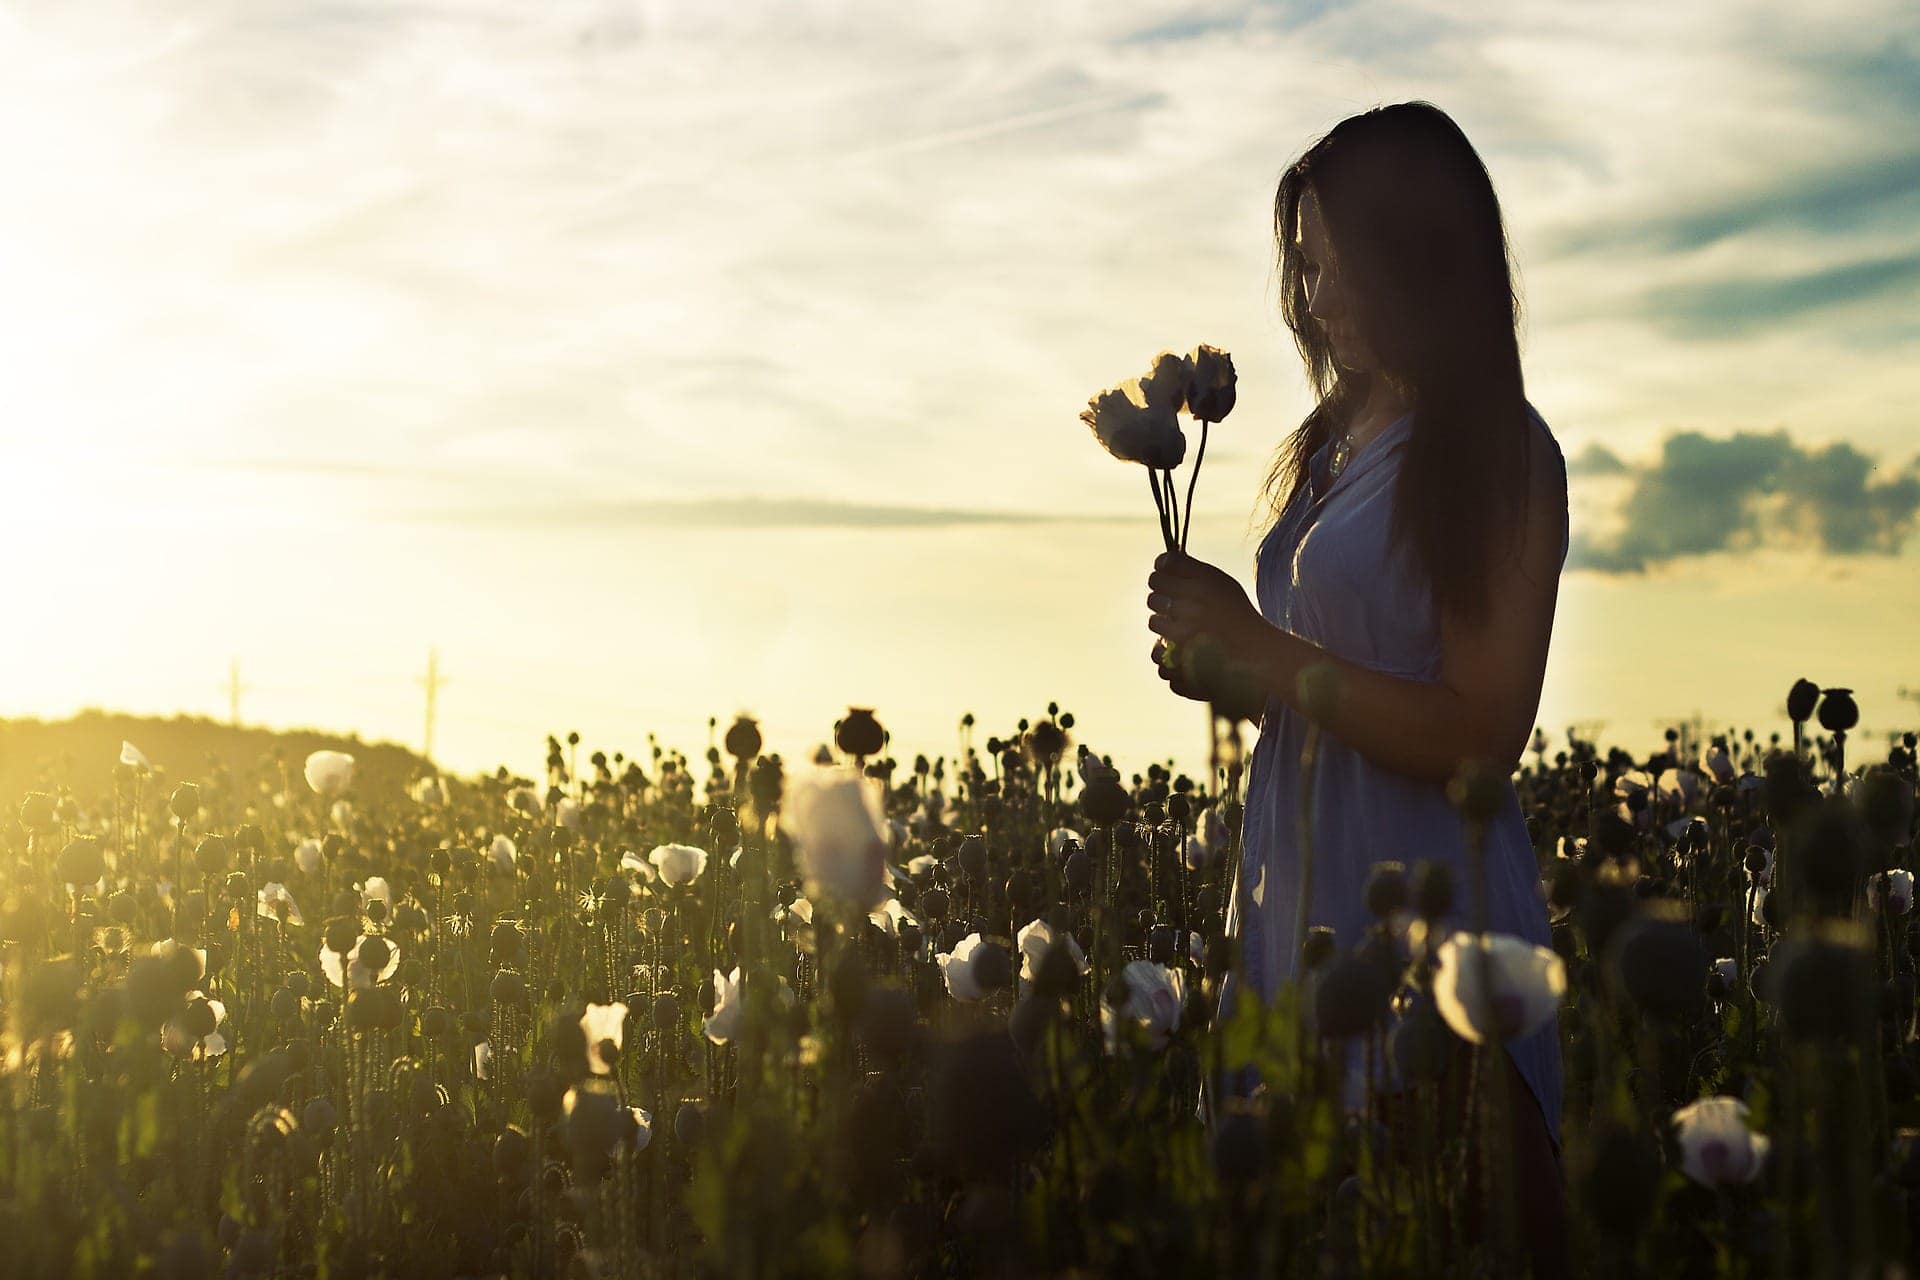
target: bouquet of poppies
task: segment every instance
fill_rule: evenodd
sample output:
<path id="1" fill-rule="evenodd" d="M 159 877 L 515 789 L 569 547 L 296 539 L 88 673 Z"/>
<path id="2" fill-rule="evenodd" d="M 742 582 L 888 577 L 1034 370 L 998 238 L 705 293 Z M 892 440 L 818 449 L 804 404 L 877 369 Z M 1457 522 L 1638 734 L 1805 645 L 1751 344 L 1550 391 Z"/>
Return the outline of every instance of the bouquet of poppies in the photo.
<path id="1" fill-rule="evenodd" d="M 1167 551 L 1184 551 L 1190 526 L 1193 491 L 1206 448 L 1208 425 L 1225 418 L 1235 404 L 1236 376 L 1229 353 L 1204 343 L 1183 357 L 1166 350 L 1155 356 L 1147 374 L 1095 394 L 1078 416 L 1090 427 L 1099 443 L 1115 458 L 1146 465 Z M 1184 461 L 1186 442 L 1178 417 L 1183 410 L 1201 423 L 1201 438 L 1189 482 L 1184 523 L 1171 472 Z"/>

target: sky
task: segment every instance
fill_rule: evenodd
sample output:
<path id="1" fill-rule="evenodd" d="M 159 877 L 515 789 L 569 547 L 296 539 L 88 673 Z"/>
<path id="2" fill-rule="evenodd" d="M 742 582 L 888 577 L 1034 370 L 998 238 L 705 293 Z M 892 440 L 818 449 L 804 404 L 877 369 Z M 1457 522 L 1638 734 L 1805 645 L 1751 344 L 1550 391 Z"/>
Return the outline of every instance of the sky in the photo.
<path id="1" fill-rule="evenodd" d="M 1139 474 L 1099 452 L 1077 414 L 1089 395 L 1201 341 L 1234 353 L 1240 404 L 1210 436 L 1189 548 L 1250 584 L 1267 459 L 1312 404 L 1302 364 L 1278 313 L 1270 207 L 1279 172 L 1339 119 L 1378 104 L 1424 98 L 1451 113 L 1481 153 L 1500 196 L 1520 278 L 1527 393 L 1570 459 L 1574 536 L 1538 720 L 1557 738 L 1574 722 L 1640 752 L 1677 716 L 1772 731 L 1793 678 L 1854 687 L 1870 732 L 1918 724 L 1920 601 L 1920 11 L 1904 0 L 1839 3 L 1100 3 L 920 5 L 843 0 L 410 4 L 0 0 L 0 141 L 12 172 L 0 213 L 0 410 L 7 424 L 0 544 L 8 550 L 0 715 L 62 716 L 84 707 L 227 715 L 229 664 L 239 661 L 242 719 L 420 743 L 428 651 L 441 663 L 435 757 L 448 769 L 538 768 L 548 731 L 606 748 L 705 750 L 709 717 L 758 716 L 772 750 L 808 752 L 850 705 L 875 707 L 899 754 L 953 752 L 968 711 L 980 742 L 1059 701 L 1085 742 L 1124 765 L 1205 761 L 1205 712 L 1168 694 L 1149 664 L 1144 583 L 1159 537 Z"/>

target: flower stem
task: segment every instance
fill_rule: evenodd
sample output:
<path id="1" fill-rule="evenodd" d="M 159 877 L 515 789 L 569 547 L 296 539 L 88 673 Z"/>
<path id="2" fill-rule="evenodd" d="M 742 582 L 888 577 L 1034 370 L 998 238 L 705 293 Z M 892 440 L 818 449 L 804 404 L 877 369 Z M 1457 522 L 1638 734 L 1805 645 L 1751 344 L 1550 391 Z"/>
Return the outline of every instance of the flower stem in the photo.
<path id="1" fill-rule="evenodd" d="M 1146 469 L 1152 489 L 1164 544 L 1168 551 L 1173 550 L 1173 542 L 1166 504 L 1161 492 L 1157 471 L 1149 465 Z"/>
<path id="2" fill-rule="evenodd" d="M 1204 456 L 1207 441 L 1209 424 L 1206 420 L 1201 419 L 1202 437 L 1190 477 L 1186 503 L 1185 519 L 1180 534 L 1180 548 L 1183 553 L 1186 549 L 1191 522 L 1194 488 Z"/>
<path id="3" fill-rule="evenodd" d="M 1171 549 L 1177 546 L 1181 518 L 1176 489 L 1171 468 L 1165 468 L 1162 477 L 1170 522 L 1168 537 Z"/>

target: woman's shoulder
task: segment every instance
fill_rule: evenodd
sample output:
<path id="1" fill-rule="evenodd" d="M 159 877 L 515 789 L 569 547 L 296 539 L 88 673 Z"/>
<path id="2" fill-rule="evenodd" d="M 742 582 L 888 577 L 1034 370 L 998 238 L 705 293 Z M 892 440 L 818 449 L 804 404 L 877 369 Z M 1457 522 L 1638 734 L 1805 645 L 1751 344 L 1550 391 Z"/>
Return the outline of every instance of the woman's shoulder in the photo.
<path id="1" fill-rule="evenodd" d="M 1531 401 L 1523 398 L 1523 403 L 1528 421 L 1534 428 L 1536 438 L 1543 438 L 1551 448 L 1553 454 L 1561 460 L 1562 468 L 1565 464 L 1564 455 L 1556 437 L 1543 416 Z"/>

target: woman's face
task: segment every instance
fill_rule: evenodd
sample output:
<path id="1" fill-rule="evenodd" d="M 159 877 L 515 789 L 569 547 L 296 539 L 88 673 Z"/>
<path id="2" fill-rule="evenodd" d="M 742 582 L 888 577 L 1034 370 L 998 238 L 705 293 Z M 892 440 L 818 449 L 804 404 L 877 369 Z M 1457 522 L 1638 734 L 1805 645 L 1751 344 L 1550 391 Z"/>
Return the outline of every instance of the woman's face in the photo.
<path id="1" fill-rule="evenodd" d="M 1300 255 L 1309 314 L 1320 323 L 1331 345 L 1335 360 L 1344 368 L 1356 371 L 1372 369 L 1374 361 L 1356 327 L 1353 303 L 1330 268 L 1331 248 L 1313 190 L 1307 187 L 1300 198 L 1294 244 Z"/>

